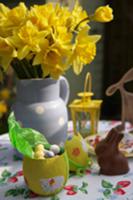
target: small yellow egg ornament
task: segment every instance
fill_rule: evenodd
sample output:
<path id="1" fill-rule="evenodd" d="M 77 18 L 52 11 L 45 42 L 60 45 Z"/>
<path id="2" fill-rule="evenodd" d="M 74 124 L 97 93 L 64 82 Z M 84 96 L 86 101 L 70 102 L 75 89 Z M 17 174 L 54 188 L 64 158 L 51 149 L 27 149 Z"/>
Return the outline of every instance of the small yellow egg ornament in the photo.
<path id="1" fill-rule="evenodd" d="M 80 134 L 81 133 L 76 133 L 78 134 L 70 135 L 69 135 L 65 144 L 65 146 L 68 156 L 69 160 L 69 164 L 70 170 L 71 171 L 77 172 L 79 174 L 87 168 L 91 162 L 90 158 L 88 156 L 89 149 L 89 145 L 87 143 Z"/>

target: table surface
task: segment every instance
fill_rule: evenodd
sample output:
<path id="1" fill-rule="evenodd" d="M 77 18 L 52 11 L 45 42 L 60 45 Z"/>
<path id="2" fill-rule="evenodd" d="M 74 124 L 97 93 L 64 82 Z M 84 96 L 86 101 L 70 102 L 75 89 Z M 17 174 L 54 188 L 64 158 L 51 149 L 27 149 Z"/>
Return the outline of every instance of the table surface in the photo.
<path id="1" fill-rule="evenodd" d="M 90 169 L 88 169 L 83 177 L 79 177 L 71 174 L 70 178 L 67 182 L 66 186 L 60 193 L 53 197 L 40 197 L 31 192 L 27 187 L 25 183 L 23 178 L 22 165 L 22 160 L 18 157 L 13 149 L 10 144 L 8 134 L 3 134 L 5 135 L 0 136 L 0 200 L 17 200 L 30 199 L 34 198 L 36 200 L 46 199 L 47 200 L 87 200 L 107 200 L 105 199 L 114 200 L 133 200 L 133 160 L 131 157 L 129 160 L 130 171 L 127 174 L 119 176 L 107 176 L 99 175 L 97 168 L 93 167 Z M 105 131 L 109 130 L 113 126 L 117 123 L 113 121 L 111 122 L 102 121 L 100 124 L 100 130 Z M 69 132 L 72 132 L 72 127 L 69 123 Z M 122 185 L 119 189 L 118 185 Z M 73 192 L 73 188 L 75 189 Z"/>

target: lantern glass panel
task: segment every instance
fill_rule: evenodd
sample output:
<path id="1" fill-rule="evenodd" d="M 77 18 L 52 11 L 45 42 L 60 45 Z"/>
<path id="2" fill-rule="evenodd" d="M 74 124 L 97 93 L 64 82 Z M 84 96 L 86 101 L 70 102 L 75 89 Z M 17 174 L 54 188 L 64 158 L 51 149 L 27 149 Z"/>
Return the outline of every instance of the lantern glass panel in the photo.
<path id="1" fill-rule="evenodd" d="M 79 132 L 84 138 L 90 135 L 95 134 L 98 132 L 98 128 L 99 114 L 99 110 L 99 109 L 92 112 L 76 112 L 76 128 L 77 132 Z"/>
<path id="2" fill-rule="evenodd" d="M 91 128 L 90 127 L 90 113 L 86 112 L 77 112 L 76 115 L 76 126 L 77 132 L 81 132 L 80 133 L 84 138 L 88 136 L 90 132 Z"/>

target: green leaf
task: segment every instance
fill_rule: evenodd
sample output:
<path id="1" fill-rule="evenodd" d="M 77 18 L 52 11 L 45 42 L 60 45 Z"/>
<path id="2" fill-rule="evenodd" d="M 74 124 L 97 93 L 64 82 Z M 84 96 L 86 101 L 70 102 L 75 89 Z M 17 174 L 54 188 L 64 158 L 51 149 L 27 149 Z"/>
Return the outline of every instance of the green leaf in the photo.
<path id="1" fill-rule="evenodd" d="M 6 190 L 5 197 L 11 196 L 15 196 L 13 197 L 24 194 L 25 190 L 25 188 L 17 188 L 16 186 L 16 189 L 11 189 L 7 191 Z"/>
<path id="2" fill-rule="evenodd" d="M 88 184 L 87 182 L 82 182 L 82 187 L 85 188 L 89 185 Z"/>
<path id="3" fill-rule="evenodd" d="M 6 178 L 2 177 L 4 178 L 0 178 L 0 184 L 5 183 Z"/>
<path id="4" fill-rule="evenodd" d="M 19 152 L 28 157 L 33 158 L 33 148 L 38 144 L 44 144 L 42 145 L 48 144 L 47 140 L 46 139 L 41 133 L 33 129 L 29 128 L 21 128 L 18 122 L 15 119 L 13 111 L 8 118 L 9 130 L 9 134 L 10 140 L 14 148 L 16 148 Z"/>
<path id="5" fill-rule="evenodd" d="M 7 178 L 11 176 L 11 174 L 8 170 L 4 170 L 1 175 L 3 178 Z"/>
<path id="6" fill-rule="evenodd" d="M 57 196 L 54 196 L 50 199 L 53 200 L 59 200 L 61 199 Z"/>
<path id="7" fill-rule="evenodd" d="M 83 188 L 79 188 L 80 191 L 86 194 L 88 194 L 88 192 L 85 188 L 81 187 Z"/>
<path id="8" fill-rule="evenodd" d="M 14 195 L 14 189 L 9 189 L 11 190 L 7 190 L 5 194 L 5 197 L 12 196 Z"/>
<path id="9" fill-rule="evenodd" d="M 111 193 L 110 189 L 106 189 L 103 193 L 106 198 L 109 198 Z"/>
<path id="10" fill-rule="evenodd" d="M 74 185 L 73 187 L 73 191 L 76 192 L 78 191 L 78 186 Z"/>
<path id="11" fill-rule="evenodd" d="M 112 188 L 113 186 L 111 183 L 104 180 L 102 180 L 102 187 L 107 188 Z"/>

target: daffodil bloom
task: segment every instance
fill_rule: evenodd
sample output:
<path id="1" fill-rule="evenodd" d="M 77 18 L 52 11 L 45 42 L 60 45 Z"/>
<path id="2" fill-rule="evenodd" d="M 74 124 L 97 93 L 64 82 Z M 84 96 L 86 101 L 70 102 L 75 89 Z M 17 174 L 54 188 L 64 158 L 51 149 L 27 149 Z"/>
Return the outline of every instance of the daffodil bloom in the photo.
<path id="1" fill-rule="evenodd" d="M 7 37 L 11 35 L 12 33 L 13 28 L 14 30 L 17 29 L 25 22 L 27 13 L 27 8 L 24 3 L 20 3 L 19 5 L 12 9 L 8 9 L 8 8 L 2 5 L 1 6 L 2 9 L 4 14 L 3 19 L 4 20 L 0 21 L 0 27 L 2 31 L 2 33 L 5 33 L 4 36 Z"/>
<path id="2" fill-rule="evenodd" d="M 79 29 L 85 27 L 89 21 L 88 15 L 86 11 L 82 9 L 82 8 L 79 4 L 77 0 L 74 7 L 73 11 L 72 9 L 72 13 L 71 17 L 72 15 L 71 30 L 74 30 L 76 26 L 80 23 L 80 25 L 78 27 Z M 88 18 L 88 20 L 86 20 L 81 23 L 80 22 L 84 19 L 85 19 Z"/>
<path id="3" fill-rule="evenodd" d="M 78 75 L 82 70 L 85 65 L 91 63 L 95 57 L 96 53 L 96 43 L 100 38 L 100 36 L 90 35 L 89 31 L 90 29 L 89 22 L 94 20 L 101 22 L 107 22 L 113 19 L 112 9 L 108 6 L 103 6 L 98 8 L 93 15 L 88 15 L 86 11 L 82 8 L 77 0 L 76 1 L 75 6 L 71 9 L 67 7 L 63 7 L 59 4 L 48 3 L 43 5 L 35 5 L 27 8 L 25 4 L 21 2 L 15 7 L 11 9 L 0 3 L 0 66 L 6 71 L 11 64 L 12 64 L 15 71 L 18 75 L 18 77 L 22 77 L 20 71 L 25 71 L 24 75 L 28 78 L 40 77 L 40 74 L 36 75 L 31 72 L 31 67 L 28 71 L 29 66 L 34 67 L 33 71 L 35 72 L 39 65 L 43 72 L 43 77 L 50 76 L 54 78 L 58 78 L 62 74 L 64 74 L 69 67 L 73 66 L 74 72 Z M 2 78 L 2 72 L 0 72 L 0 81 Z M 17 69 L 22 66 L 22 70 Z M 21 63 L 19 66 L 19 62 Z"/>
<path id="4" fill-rule="evenodd" d="M 105 6 L 102 6 L 96 9 L 96 10 L 93 16 L 93 20 L 97 21 L 98 22 L 111 22 L 109 21 L 113 20 L 113 12 L 112 8 L 109 7 L 109 5 Z"/>
<path id="5" fill-rule="evenodd" d="M 9 41 L 10 40 L 0 37 L 0 66 L 6 71 L 10 65 L 10 64 L 14 57 L 17 57 L 17 53 L 15 49 Z"/>
<path id="6" fill-rule="evenodd" d="M 10 38 L 11 43 L 17 48 L 18 52 L 17 56 L 20 60 L 26 57 L 31 52 L 36 52 L 40 51 L 39 43 L 41 43 L 41 41 L 45 36 L 45 32 L 39 32 L 36 26 L 34 26 L 30 21 L 26 21 L 28 22 L 23 26 L 21 27 L 19 31 L 13 33 L 15 34 Z"/>
<path id="7" fill-rule="evenodd" d="M 32 7 L 31 8 L 28 14 L 28 18 L 33 24 L 37 26 L 39 30 L 46 30 L 48 31 L 48 29 L 51 28 L 49 27 L 55 23 L 51 24 L 50 19 L 52 15 L 53 15 L 55 10 L 53 4 L 51 3 L 47 3 L 49 4 L 41 5 L 36 5 Z M 55 16 L 56 20 L 57 20 L 56 14 Z"/>
<path id="8" fill-rule="evenodd" d="M 0 103 L 0 116 L 1 116 L 5 113 L 7 112 L 7 106 L 2 100 Z"/>
<path id="9" fill-rule="evenodd" d="M 1 90 L 0 93 L 0 99 L 3 100 L 7 101 L 10 97 L 10 93 L 9 89 L 5 88 Z"/>
<path id="10" fill-rule="evenodd" d="M 69 56 L 71 53 L 71 46 L 72 48 L 71 42 L 72 36 L 71 32 L 70 34 L 67 33 L 67 29 L 65 26 L 63 30 L 63 28 L 56 28 L 54 31 L 54 33 L 52 33 L 48 36 L 46 40 L 41 43 L 40 44 L 41 51 L 37 53 L 34 59 L 33 64 L 34 65 L 42 64 L 43 72 L 44 77 L 48 75 L 50 75 L 54 78 L 58 76 L 56 74 L 55 77 L 53 72 L 54 72 L 61 75 L 68 67 L 67 60 Z M 55 72 L 58 71 L 58 73 Z"/>
<path id="11" fill-rule="evenodd" d="M 74 46 L 73 53 L 71 59 L 71 60 L 73 64 L 73 68 L 75 73 L 78 74 L 82 71 L 83 65 L 90 64 L 94 59 L 96 55 L 96 43 L 100 38 L 100 36 L 98 35 L 92 35 L 94 36 L 88 35 L 88 29 L 86 26 L 85 28 L 81 30 L 77 36 L 76 41 L 75 48 Z"/>

